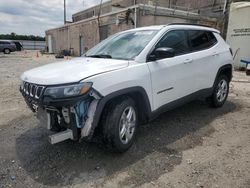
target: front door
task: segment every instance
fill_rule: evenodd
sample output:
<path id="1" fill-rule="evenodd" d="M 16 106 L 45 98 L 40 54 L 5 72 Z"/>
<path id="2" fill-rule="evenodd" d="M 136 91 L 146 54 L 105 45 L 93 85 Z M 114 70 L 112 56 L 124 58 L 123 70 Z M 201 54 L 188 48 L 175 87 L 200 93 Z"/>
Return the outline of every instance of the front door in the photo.
<path id="1" fill-rule="evenodd" d="M 154 61 L 148 62 L 148 66 L 151 73 L 152 86 L 153 96 L 153 110 L 155 110 L 167 103 L 174 101 L 192 93 L 193 91 L 193 84 L 194 80 L 192 72 L 192 61 L 193 63 L 192 55 L 189 54 L 190 50 L 187 37 L 187 32 L 183 30 L 173 30 L 166 33 L 156 45 L 155 49 L 163 47 L 173 48 L 175 51 L 175 56 L 171 58 L 167 58 Z"/>

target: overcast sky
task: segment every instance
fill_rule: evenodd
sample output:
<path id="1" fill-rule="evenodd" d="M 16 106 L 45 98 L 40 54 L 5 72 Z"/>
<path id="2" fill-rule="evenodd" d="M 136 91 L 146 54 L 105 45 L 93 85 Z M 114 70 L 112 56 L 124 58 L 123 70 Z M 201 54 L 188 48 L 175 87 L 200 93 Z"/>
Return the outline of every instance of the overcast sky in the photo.
<path id="1" fill-rule="evenodd" d="M 13 32 L 20 34 L 31 35 L 29 34 L 44 36 L 45 34 L 45 30 L 59 26 L 63 25 L 63 0 L 0 0 L 0 34 L 5 34 Z M 100 3 L 100 0 L 66 0 L 67 8 L 67 20 L 71 21 L 72 14 L 84 9 Z"/>

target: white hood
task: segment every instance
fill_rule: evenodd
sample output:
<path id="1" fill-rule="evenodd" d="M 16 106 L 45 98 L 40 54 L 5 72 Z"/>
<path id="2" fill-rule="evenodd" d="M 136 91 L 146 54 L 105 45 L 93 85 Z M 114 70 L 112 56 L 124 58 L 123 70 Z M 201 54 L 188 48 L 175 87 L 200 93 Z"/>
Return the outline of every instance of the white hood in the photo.
<path id="1" fill-rule="evenodd" d="M 23 73 L 21 77 L 22 80 L 25 81 L 36 84 L 47 85 L 63 84 L 77 82 L 88 77 L 98 74 L 127 67 L 129 63 L 125 60 L 109 59 L 93 58 L 89 58 L 81 57 L 79 58 L 75 58 L 69 61 L 65 61 L 46 65 L 36 68 L 30 70 Z"/>

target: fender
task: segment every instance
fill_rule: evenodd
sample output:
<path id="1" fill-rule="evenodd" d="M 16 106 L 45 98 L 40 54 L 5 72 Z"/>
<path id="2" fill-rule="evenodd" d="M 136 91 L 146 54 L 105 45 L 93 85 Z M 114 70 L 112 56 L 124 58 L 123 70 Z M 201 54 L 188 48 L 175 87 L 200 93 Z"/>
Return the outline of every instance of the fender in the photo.
<path id="1" fill-rule="evenodd" d="M 143 101 L 141 108 L 145 112 L 147 116 L 149 116 L 151 112 L 151 106 L 149 101 L 148 96 L 144 88 L 143 88 L 139 86 L 135 86 L 135 87 L 126 88 L 121 90 L 116 91 L 105 96 L 101 99 L 100 100 L 97 106 L 92 125 L 92 129 L 94 130 L 97 127 L 101 117 L 104 108 L 108 102 L 117 97 L 124 95 L 132 95 L 139 92 L 142 97 L 141 101 Z M 136 101 L 134 102 L 138 102 L 140 101 Z"/>
<path id="2" fill-rule="evenodd" d="M 227 65 L 222 65 L 224 66 L 220 67 L 217 73 L 214 81 L 213 88 L 214 88 L 216 80 L 220 74 L 224 69 L 230 68 L 231 72 L 229 79 L 229 83 L 231 81 L 233 72 L 232 69 L 232 64 L 225 64 Z"/>

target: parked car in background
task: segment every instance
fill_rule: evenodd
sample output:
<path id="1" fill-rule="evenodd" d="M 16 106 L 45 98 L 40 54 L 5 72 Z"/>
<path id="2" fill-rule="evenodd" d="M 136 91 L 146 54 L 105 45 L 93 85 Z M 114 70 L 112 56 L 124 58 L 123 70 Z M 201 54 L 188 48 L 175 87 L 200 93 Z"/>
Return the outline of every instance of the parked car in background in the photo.
<path id="1" fill-rule="evenodd" d="M 246 68 L 246 75 L 250 75 L 250 64 L 248 64 Z"/>
<path id="2" fill-rule="evenodd" d="M 11 54 L 9 53 L 13 52 L 17 50 L 16 44 L 13 42 L 12 41 L 0 40 L 0 52 L 3 52 L 5 54 Z"/>

